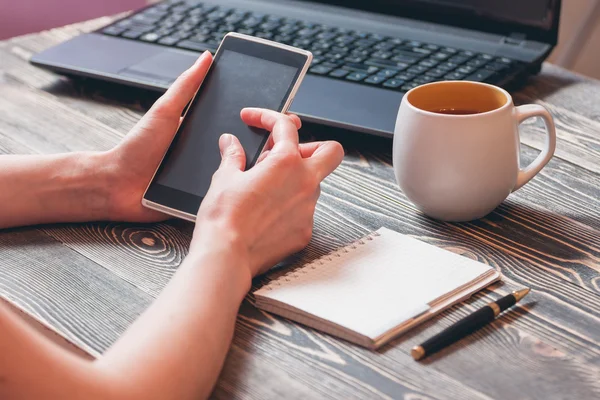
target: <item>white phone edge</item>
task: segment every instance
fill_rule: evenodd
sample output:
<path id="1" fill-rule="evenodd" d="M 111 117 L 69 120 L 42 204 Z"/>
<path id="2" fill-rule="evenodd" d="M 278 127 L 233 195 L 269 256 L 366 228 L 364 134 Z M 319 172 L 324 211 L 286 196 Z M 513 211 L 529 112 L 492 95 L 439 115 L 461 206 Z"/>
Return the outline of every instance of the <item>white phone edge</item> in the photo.
<path id="1" fill-rule="evenodd" d="M 220 52 L 222 43 L 229 37 L 234 37 L 267 45 L 283 49 L 307 56 L 306 62 L 297 78 L 291 91 L 290 92 L 284 105 L 280 112 L 285 113 L 288 111 L 312 61 L 313 56 L 311 52 L 291 46 L 264 39 L 238 33 L 234 32 L 230 32 L 224 36 L 215 53 L 215 55 Z M 145 207 L 151 209 L 192 222 L 196 222 L 196 215 L 187 213 L 155 202 L 150 201 L 145 198 L 147 192 L 157 173 L 172 142 L 171 142 L 167 148 L 151 179 L 150 180 L 142 198 L 141 204 Z M 180 121 L 184 120 L 189 110 L 188 108 Z M 197 90 L 191 101 L 192 103 L 198 92 Z M 202 87 L 202 81 L 198 90 Z M 261 151 L 264 151 L 264 146 Z"/>

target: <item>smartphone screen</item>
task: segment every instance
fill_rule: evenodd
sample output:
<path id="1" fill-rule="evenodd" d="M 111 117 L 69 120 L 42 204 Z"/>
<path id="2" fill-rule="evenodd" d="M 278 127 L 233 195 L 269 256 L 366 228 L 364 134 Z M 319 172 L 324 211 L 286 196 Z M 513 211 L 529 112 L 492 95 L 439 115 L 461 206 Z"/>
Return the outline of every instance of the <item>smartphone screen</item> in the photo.
<path id="1" fill-rule="evenodd" d="M 281 111 L 307 63 L 308 55 L 233 36 L 226 36 L 200 89 L 189 108 L 179 129 L 144 197 L 148 201 L 190 214 L 195 215 L 210 185 L 212 176 L 219 166 L 221 159 L 217 141 L 222 133 L 231 133 L 238 137 L 246 153 L 246 168 L 250 168 L 255 162 L 268 138 L 269 132 L 247 126 L 240 118 L 240 111 L 245 107 L 259 107 Z"/>

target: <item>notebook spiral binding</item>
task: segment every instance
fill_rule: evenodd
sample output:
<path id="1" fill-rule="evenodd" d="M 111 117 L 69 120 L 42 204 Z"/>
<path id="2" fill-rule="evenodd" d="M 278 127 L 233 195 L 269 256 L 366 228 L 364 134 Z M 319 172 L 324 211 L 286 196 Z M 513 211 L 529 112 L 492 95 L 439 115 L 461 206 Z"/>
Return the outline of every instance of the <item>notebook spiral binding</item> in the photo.
<path id="1" fill-rule="evenodd" d="M 368 241 L 372 241 L 376 237 L 380 236 L 380 233 L 375 231 L 363 237 L 333 251 L 299 267 L 295 268 L 272 280 L 262 288 L 272 291 L 274 286 L 281 286 L 295 278 L 299 278 L 300 274 L 304 275 L 308 273 L 312 270 L 315 270 L 326 263 L 334 260 L 334 258 L 341 258 L 343 254 L 350 253 L 350 251 L 355 249 L 359 246 L 366 244 Z"/>

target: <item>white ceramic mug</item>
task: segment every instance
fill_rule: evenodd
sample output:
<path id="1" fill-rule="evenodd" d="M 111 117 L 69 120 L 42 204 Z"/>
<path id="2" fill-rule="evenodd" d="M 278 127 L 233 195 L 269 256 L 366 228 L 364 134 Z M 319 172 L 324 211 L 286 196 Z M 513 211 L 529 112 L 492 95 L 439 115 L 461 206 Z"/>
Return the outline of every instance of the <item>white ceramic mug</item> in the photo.
<path id="1" fill-rule="evenodd" d="M 448 81 L 427 84 L 412 89 L 403 98 L 396 121 L 393 148 L 393 161 L 397 182 L 408 198 L 424 213 L 434 218 L 450 221 L 466 221 L 483 217 L 495 208 L 512 192 L 520 188 L 536 175 L 552 157 L 555 149 L 556 139 L 555 127 L 550 113 L 541 105 L 526 105 L 515 107 L 509 93 L 500 88 L 483 83 L 460 81 Z M 520 169 L 519 160 L 520 143 L 518 127 L 525 119 L 536 116 L 543 118 L 547 131 L 545 148 L 529 166 Z"/>

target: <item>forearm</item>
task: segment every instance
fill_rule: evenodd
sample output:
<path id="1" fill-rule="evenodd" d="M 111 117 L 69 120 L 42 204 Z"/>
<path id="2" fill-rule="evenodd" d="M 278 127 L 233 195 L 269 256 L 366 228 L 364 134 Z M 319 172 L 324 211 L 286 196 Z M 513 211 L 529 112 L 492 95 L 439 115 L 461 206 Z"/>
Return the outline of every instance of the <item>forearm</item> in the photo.
<path id="1" fill-rule="evenodd" d="M 81 222 L 106 218 L 106 209 L 108 198 L 106 191 L 108 184 L 107 179 L 99 160 L 97 152 L 75 153 L 48 155 L 0 155 L 0 203 L 0 228 L 56 222 Z"/>
<path id="2" fill-rule="evenodd" d="M 155 399 L 173 398 L 182 399 L 207 397 L 217 378 L 230 345 L 238 310 L 244 296 L 250 287 L 251 279 L 246 266 L 239 265 L 244 262 L 232 249 L 225 248 L 221 251 L 212 249 L 201 254 L 191 254 L 180 267 L 175 276 L 157 300 L 135 323 L 126 333 L 95 365 L 105 374 L 109 374 L 112 382 L 118 382 L 115 388 L 127 388 L 133 398 Z"/>
<path id="3" fill-rule="evenodd" d="M 192 254 L 186 259 L 162 293 L 150 307 L 101 358 L 92 363 L 79 359 L 41 337 L 0 307 L 0 355 L 0 398 L 97 399 L 195 399 L 207 397 L 214 386 L 230 344 L 240 303 L 250 287 L 251 279 L 240 253 L 226 247 Z"/>

